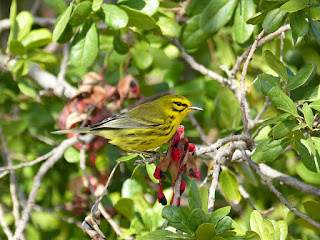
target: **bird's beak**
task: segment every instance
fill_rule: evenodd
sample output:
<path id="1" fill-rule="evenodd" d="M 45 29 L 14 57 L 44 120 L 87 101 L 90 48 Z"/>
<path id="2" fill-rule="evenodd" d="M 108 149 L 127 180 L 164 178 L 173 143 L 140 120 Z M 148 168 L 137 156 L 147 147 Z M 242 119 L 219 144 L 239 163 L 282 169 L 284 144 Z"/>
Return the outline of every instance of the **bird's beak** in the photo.
<path id="1" fill-rule="evenodd" d="M 191 110 L 195 110 L 202 111 L 203 109 L 199 107 L 193 106 L 189 106 L 191 107 L 187 107 Z"/>

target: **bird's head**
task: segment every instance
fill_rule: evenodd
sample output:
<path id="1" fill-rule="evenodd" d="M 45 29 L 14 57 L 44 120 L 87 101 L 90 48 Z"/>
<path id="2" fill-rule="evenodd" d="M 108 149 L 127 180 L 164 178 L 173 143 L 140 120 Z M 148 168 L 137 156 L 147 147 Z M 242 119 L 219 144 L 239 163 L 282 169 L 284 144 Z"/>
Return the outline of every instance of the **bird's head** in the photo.
<path id="1" fill-rule="evenodd" d="M 187 114 L 193 110 L 204 110 L 198 107 L 194 106 L 193 106 L 189 100 L 183 96 L 177 95 L 167 95 L 157 99 L 158 103 L 167 116 L 170 117 L 178 119 L 181 121 Z"/>

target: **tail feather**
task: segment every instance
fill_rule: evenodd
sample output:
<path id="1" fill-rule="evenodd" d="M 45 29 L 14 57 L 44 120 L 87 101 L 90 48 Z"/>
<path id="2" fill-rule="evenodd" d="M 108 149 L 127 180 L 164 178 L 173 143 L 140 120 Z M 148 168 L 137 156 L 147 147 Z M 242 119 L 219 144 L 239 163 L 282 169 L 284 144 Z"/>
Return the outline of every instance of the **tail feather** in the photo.
<path id="1" fill-rule="evenodd" d="M 55 131 L 51 132 L 52 134 L 56 134 L 61 135 L 59 134 L 75 133 L 90 133 L 91 129 L 91 128 L 88 127 L 85 127 L 81 128 L 70 129 Z"/>

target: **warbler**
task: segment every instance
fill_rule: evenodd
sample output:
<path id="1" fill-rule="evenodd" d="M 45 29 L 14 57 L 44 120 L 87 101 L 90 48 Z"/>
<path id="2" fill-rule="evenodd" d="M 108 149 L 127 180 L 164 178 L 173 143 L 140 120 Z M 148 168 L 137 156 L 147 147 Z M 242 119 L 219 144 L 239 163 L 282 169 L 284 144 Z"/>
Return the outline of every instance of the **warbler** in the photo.
<path id="1" fill-rule="evenodd" d="M 182 120 L 187 114 L 193 110 L 203 110 L 200 108 L 192 105 L 190 101 L 183 96 L 177 95 L 166 95 L 153 101 L 142 104 L 135 107 L 124 113 L 118 114 L 108 118 L 98 123 L 81 128 L 63 130 L 52 132 L 54 134 L 79 133 L 89 133 L 107 138 L 111 144 L 115 145 L 128 152 L 137 151 L 146 151 L 157 147 L 169 141 L 175 133 Z"/>

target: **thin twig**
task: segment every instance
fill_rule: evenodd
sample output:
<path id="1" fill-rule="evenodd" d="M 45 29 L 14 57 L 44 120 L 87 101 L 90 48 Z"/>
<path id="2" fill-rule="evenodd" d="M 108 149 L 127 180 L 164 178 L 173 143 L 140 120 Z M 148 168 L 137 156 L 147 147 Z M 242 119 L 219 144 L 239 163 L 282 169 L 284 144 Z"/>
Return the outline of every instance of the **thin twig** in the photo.
<path id="1" fill-rule="evenodd" d="M 218 184 L 219 175 L 220 171 L 220 166 L 221 166 L 220 162 L 220 158 L 219 160 L 218 157 L 214 159 L 214 165 L 213 169 L 212 180 L 211 185 L 209 189 L 208 207 L 208 212 L 209 214 L 214 211 L 215 196 L 215 192 L 217 188 Z"/>
<path id="2" fill-rule="evenodd" d="M 271 192 L 273 192 L 286 207 L 292 212 L 299 217 L 305 220 L 315 227 L 319 229 L 320 229 L 320 224 L 315 221 L 309 217 L 310 216 L 304 214 L 299 211 L 294 207 L 283 197 L 282 193 L 277 190 L 274 186 L 270 179 L 264 174 L 262 172 L 259 166 L 260 165 L 258 165 L 252 161 L 250 157 L 246 155 L 247 154 L 243 151 L 242 153 L 244 158 L 249 165 L 260 177 L 268 186 Z"/>
<path id="3" fill-rule="evenodd" d="M 201 139 L 206 145 L 210 145 L 210 142 L 208 141 L 206 136 L 198 122 L 195 118 L 192 112 L 188 114 L 188 116 L 193 126 L 196 128 L 199 133 Z"/>
<path id="4" fill-rule="evenodd" d="M 246 97 L 245 80 L 247 73 L 248 68 L 251 61 L 254 53 L 258 45 L 259 40 L 261 39 L 265 32 L 265 30 L 262 30 L 260 34 L 256 36 L 256 40 L 255 41 L 250 49 L 248 56 L 245 61 L 240 80 L 241 95 L 240 102 L 240 107 L 242 115 L 243 125 L 243 131 L 245 134 L 249 134 L 249 129 L 250 127 L 248 123 L 248 119 L 250 118 L 249 113 L 249 109 L 246 108 L 246 103 L 245 99 Z"/>
<path id="5" fill-rule="evenodd" d="M 280 61 L 283 62 L 283 54 L 284 42 L 284 38 L 285 36 L 283 31 L 280 36 Z"/>
<path id="6" fill-rule="evenodd" d="M 86 163 L 85 154 L 85 150 L 86 146 L 87 145 L 83 144 L 80 150 L 80 167 L 82 170 L 88 183 L 89 189 L 91 194 L 95 200 L 97 200 L 97 196 L 95 194 L 94 189 L 91 183 L 90 179 L 86 170 L 86 166 L 85 161 Z"/>
<path id="7" fill-rule="evenodd" d="M 99 209 L 103 217 L 108 221 L 110 225 L 114 230 L 117 236 L 119 237 L 123 234 L 122 233 L 120 229 L 120 226 L 113 220 L 109 214 L 104 208 L 101 203 L 100 205 L 99 203 Z"/>
<path id="8" fill-rule="evenodd" d="M 4 218 L 4 214 L 3 209 L 1 203 L 0 206 L 0 224 L 2 227 L 2 229 L 5 234 L 8 238 L 8 240 L 9 240 L 13 239 L 13 235 L 6 222 Z"/>
<path id="9" fill-rule="evenodd" d="M 271 101 L 269 97 L 266 97 L 265 99 L 265 103 L 263 107 L 259 113 L 257 115 L 253 121 L 254 122 L 256 122 L 261 119 L 262 116 L 270 105 L 271 105 Z"/>

